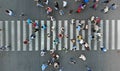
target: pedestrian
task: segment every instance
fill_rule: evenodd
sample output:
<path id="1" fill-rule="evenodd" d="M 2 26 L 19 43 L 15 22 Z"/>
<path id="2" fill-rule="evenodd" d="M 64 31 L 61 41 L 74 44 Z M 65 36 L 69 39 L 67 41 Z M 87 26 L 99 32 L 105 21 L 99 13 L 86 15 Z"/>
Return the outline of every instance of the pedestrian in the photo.
<path id="1" fill-rule="evenodd" d="M 46 50 L 41 50 L 41 51 L 40 55 L 43 56 L 45 56 Z"/>
<path id="2" fill-rule="evenodd" d="M 71 57 L 69 63 L 74 64 L 76 64 L 76 60 L 75 59 Z"/>
<path id="3" fill-rule="evenodd" d="M 102 3 L 106 3 L 106 4 L 110 2 L 112 0 L 106 0 Z"/>
<path id="4" fill-rule="evenodd" d="M 37 23 L 35 22 L 34 23 L 33 21 L 32 26 L 34 29 L 37 25 Z"/>
<path id="5" fill-rule="evenodd" d="M 109 7 L 107 6 L 105 6 L 104 11 L 104 13 L 107 13 L 109 11 Z"/>
<path id="6" fill-rule="evenodd" d="M 117 6 L 114 2 L 110 7 L 109 9 L 114 10 L 118 7 Z"/>
<path id="7" fill-rule="evenodd" d="M 37 25 L 34 30 L 34 32 L 36 32 L 40 30 L 38 25 Z"/>
<path id="8" fill-rule="evenodd" d="M 71 19 L 71 24 L 75 24 L 75 19 Z"/>
<path id="9" fill-rule="evenodd" d="M 21 11 L 20 17 L 25 17 L 25 14 L 22 12 Z"/>
<path id="10" fill-rule="evenodd" d="M 39 2 L 37 2 L 36 5 L 38 7 L 45 7 Z"/>
<path id="11" fill-rule="evenodd" d="M 87 70 L 88 71 L 92 71 L 90 67 L 86 66 Z"/>
<path id="12" fill-rule="evenodd" d="M 81 26 L 79 25 L 75 28 L 79 31 L 81 30 Z"/>
<path id="13" fill-rule="evenodd" d="M 81 54 L 79 58 L 83 60 L 84 61 L 86 61 L 86 59 L 85 55 Z"/>
<path id="14" fill-rule="evenodd" d="M 67 6 L 67 1 L 65 0 L 63 0 L 63 8 L 66 8 Z"/>
<path id="15" fill-rule="evenodd" d="M 5 12 L 7 15 L 12 16 L 14 15 L 13 10 L 9 9 L 6 9 Z"/>
<path id="16" fill-rule="evenodd" d="M 52 8 L 51 7 L 47 7 L 46 10 L 47 10 L 47 14 L 50 14 L 52 12 Z"/>
<path id="17" fill-rule="evenodd" d="M 85 49 L 89 51 L 90 50 L 89 46 L 87 42 L 84 43 Z"/>
<path id="18" fill-rule="evenodd" d="M 50 16 L 50 20 L 53 21 L 56 19 L 52 17 L 54 16 Z"/>
<path id="19" fill-rule="evenodd" d="M 44 24 L 44 26 L 43 24 L 41 28 L 44 30 L 48 29 L 47 28 L 46 24 Z"/>
<path id="20" fill-rule="evenodd" d="M 59 13 L 60 15 L 64 15 L 64 11 L 61 9 L 60 8 Z"/>
<path id="21" fill-rule="evenodd" d="M 106 52 L 107 52 L 107 49 L 105 47 L 101 47 L 101 51 Z"/>
<path id="22" fill-rule="evenodd" d="M 69 11 L 69 15 L 71 15 L 73 11 L 71 8 Z"/>
<path id="23" fill-rule="evenodd" d="M 77 47 L 76 45 L 73 45 L 72 50 L 75 51 L 76 51 Z"/>
<path id="24" fill-rule="evenodd" d="M 71 39 L 71 42 L 74 43 L 76 42 L 75 39 Z"/>
<path id="25" fill-rule="evenodd" d="M 59 10 L 59 6 L 58 2 L 55 1 L 54 4 L 55 2 L 55 8 L 54 6 L 55 10 Z"/>
<path id="26" fill-rule="evenodd" d="M 59 28 L 61 29 L 61 32 L 64 32 L 64 27 Z"/>
<path id="27" fill-rule="evenodd" d="M 35 34 L 31 34 L 30 38 L 31 36 L 31 39 L 35 39 L 36 35 Z"/>
<path id="28" fill-rule="evenodd" d="M 55 62 L 54 64 L 54 68 L 57 69 L 60 67 L 60 63 L 59 62 Z"/>
<path id="29" fill-rule="evenodd" d="M 92 8 L 96 10 L 97 6 L 98 8 L 98 3 L 94 3 L 92 7 Z"/>
<path id="30" fill-rule="evenodd" d="M 31 19 L 27 19 L 27 21 L 25 21 L 29 24 L 32 24 L 33 23 Z"/>
<path id="31" fill-rule="evenodd" d="M 60 38 L 63 38 L 63 34 L 58 34 L 59 39 Z"/>
<path id="32" fill-rule="evenodd" d="M 48 0 L 43 0 L 43 1 L 47 6 L 49 2 Z"/>
<path id="33" fill-rule="evenodd" d="M 26 39 L 26 41 L 25 39 L 23 43 L 25 44 L 29 44 L 29 39 Z"/>

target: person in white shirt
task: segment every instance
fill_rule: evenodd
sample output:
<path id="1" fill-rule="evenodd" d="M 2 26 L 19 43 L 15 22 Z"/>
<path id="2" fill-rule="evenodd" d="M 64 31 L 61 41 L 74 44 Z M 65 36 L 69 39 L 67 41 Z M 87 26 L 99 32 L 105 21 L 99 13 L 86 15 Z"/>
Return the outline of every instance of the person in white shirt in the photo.
<path id="1" fill-rule="evenodd" d="M 9 15 L 9 16 L 13 16 L 13 11 L 9 9 L 5 10 L 5 13 Z"/>
<path id="2" fill-rule="evenodd" d="M 67 5 L 67 1 L 64 0 L 63 3 L 63 7 L 64 9 Z"/>

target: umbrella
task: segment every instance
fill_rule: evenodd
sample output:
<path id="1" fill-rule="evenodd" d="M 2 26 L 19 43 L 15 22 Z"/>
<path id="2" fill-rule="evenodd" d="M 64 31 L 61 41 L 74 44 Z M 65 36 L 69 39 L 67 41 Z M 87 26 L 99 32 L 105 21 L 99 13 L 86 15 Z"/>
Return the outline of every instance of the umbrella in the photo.
<path id="1" fill-rule="evenodd" d="M 88 3 L 90 1 L 88 0 L 84 0 L 85 3 Z"/>
<path id="2" fill-rule="evenodd" d="M 48 65 L 44 64 L 42 64 L 41 69 L 42 67 L 42 71 L 44 71 Z"/>

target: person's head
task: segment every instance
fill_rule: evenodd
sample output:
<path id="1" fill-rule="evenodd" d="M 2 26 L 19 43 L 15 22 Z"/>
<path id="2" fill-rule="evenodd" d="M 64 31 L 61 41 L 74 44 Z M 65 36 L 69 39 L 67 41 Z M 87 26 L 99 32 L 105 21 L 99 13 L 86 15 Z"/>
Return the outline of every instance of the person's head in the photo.
<path id="1" fill-rule="evenodd" d="M 6 13 L 9 13 L 9 10 L 5 10 Z"/>

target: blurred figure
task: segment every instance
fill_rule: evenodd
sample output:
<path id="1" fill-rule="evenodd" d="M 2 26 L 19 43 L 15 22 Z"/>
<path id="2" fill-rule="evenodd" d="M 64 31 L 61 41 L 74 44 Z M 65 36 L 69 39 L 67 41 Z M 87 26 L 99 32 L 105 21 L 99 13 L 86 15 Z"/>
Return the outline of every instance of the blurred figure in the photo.
<path id="1" fill-rule="evenodd" d="M 5 10 L 5 13 L 10 16 L 13 16 L 14 15 L 13 10 L 9 9 Z"/>
<path id="2" fill-rule="evenodd" d="M 84 61 L 86 61 L 86 59 L 85 55 L 81 54 L 79 58 L 83 60 Z"/>

